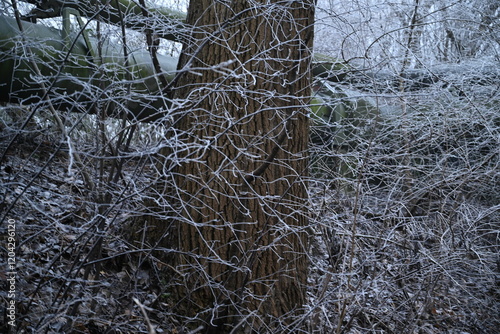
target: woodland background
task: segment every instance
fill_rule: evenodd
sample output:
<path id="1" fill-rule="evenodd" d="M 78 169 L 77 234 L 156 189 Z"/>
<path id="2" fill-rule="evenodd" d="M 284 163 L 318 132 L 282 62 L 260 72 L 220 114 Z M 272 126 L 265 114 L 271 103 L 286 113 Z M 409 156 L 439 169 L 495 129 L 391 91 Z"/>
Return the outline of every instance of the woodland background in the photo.
<path id="1" fill-rule="evenodd" d="M 305 214 L 309 215 L 309 276 L 300 327 L 283 327 L 281 333 L 497 333 L 500 323 L 500 5 L 495 0 L 465 0 L 335 1 L 319 0 L 316 10 L 314 53 L 336 58 L 342 65 L 328 74 L 342 80 L 316 79 L 325 94 L 320 102 L 314 102 L 311 109 L 325 112 L 310 118 L 309 151 L 308 204 Z M 130 243 L 130 222 L 152 210 L 146 204 L 160 200 L 155 194 L 161 162 L 159 152 L 172 144 L 164 141 L 169 129 L 165 122 L 142 123 L 81 113 L 58 114 L 35 106 L 4 103 L 0 108 L 0 230 L 2 263 L 6 263 L 7 219 L 15 219 L 17 226 L 17 328 L 19 333 L 151 333 L 197 333 L 203 329 L 186 328 L 171 303 L 171 291 L 163 270 L 170 265 L 156 258 L 145 235 L 142 243 Z M 123 44 L 121 26 L 88 23 L 96 37 Z M 132 49 L 148 49 L 144 35 L 127 29 L 125 43 Z M 177 57 L 181 53 L 181 44 L 160 39 L 158 54 Z M 6 330 L 7 282 L 3 279 L 0 329 Z M 102 103 L 119 102 L 128 97 L 125 84 L 117 88 L 120 95 L 109 96 Z M 0 14 L 13 17 L 12 1 L 1 0 Z M 185 12 L 188 4 L 180 0 L 160 4 Z M 60 28 L 61 19 L 47 19 L 38 23 Z M 20 12 L 26 13 L 33 7 L 19 1 Z M 2 52 L 0 62 L 10 56 Z M 171 22 L 163 29 L 174 29 Z M 95 185 L 91 194 L 87 184 Z"/>

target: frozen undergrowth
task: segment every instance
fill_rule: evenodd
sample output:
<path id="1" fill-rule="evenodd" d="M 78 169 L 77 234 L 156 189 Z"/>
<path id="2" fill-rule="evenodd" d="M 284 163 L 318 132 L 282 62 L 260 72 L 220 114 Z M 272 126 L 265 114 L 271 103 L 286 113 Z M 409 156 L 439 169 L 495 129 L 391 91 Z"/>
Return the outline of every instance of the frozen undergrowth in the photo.
<path id="1" fill-rule="evenodd" d="M 468 91 L 469 99 L 456 99 L 447 91 L 434 91 L 426 96 L 432 96 L 432 106 L 420 96 L 405 99 L 396 113 L 383 115 L 372 130 L 357 129 L 358 138 L 351 147 L 316 146 L 313 175 L 325 179 L 315 179 L 311 188 L 311 200 L 313 228 L 311 270 L 309 293 L 313 333 L 496 333 L 499 327 L 500 297 L 500 258 L 499 254 L 500 236 L 500 124 L 495 103 L 484 104 Z M 336 127 L 350 125 L 348 121 Z"/>
<path id="2" fill-rule="evenodd" d="M 310 187 L 310 205 L 311 219 L 309 299 L 305 314 L 310 333 L 495 333 L 498 327 L 500 272 L 499 243 L 500 225 L 499 183 L 498 121 L 493 110 L 483 110 L 485 118 L 467 117 L 465 110 L 456 108 L 444 119 L 441 114 L 409 114 L 402 130 L 400 116 L 382 125 L 383 131 L 368 131 L 368 138 L 359 135 L 358 144 L 348 149 L 325 146 L 316 149 L 324 155 L 315 162 Z M 150 320 L 160 332 L 168 332 L 183 325 L 169 321 L 176 312 L 168 306 L 168 282 L 158 274 L 163 264 L 151 258 L 145 263 L 141 257 L 149 251 L 129 244 L 121 236 L 123 223 L 139 212 L 140 195 L 151 183 L 151 160 L 143 159 L 132 149 L 120 179 L 114 204 L 103 209 L 85 194 L 81 174 L 69 175 L 67 147 L 58 151 L 54 139 L 46 134 L 38 134 L 30 139 L 29 131 L 15 142 L 1 171 L 2 208 L 19 221 L 18 276 L 19 291 L 18 318 L 26 333 L 32 328 L 49 333 L 75 332 L 96 333 L 111 329 L 126 332 L 146 332 L 147 326 L 139 306 L 130 301 L 135 297 L 148 307 Z M 101 253 L 94 264 L 87 264 L 97 244 L 101 245 Z M 418 139 L 405 146 L 407 133 Z M 8 130 L 2 140 L 2 146 L 11 139 Z"/>

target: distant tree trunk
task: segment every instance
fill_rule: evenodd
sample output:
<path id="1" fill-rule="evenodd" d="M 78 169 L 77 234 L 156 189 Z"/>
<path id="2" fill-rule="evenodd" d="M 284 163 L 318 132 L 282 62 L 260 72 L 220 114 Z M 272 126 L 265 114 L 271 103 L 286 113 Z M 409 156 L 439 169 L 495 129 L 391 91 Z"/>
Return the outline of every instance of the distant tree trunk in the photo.
<path id="1" fill-rule="evenodd" d="M 176 225 L 176 242 L 180 255 L 175 257 L 176 273 L 181 273 L 174 296 L 178 301 L 176 309 L 203 322 L 207 333 L 225 333 L 235 329 L 238 334 L 252 329 L 260 333 L 276 330 L 281 331 L 300 311 L 305 301 L 305 289 L 307 274 L 306 237 L 307 214 L 306 169 L 308 133 L 307 98 L 310 94 L 310 52 L 313 36 L 314 1 L 232 1 L 230 5 L 223 1 L 197 0 L 191 2 L 186 23 L 193 25 L 193 44 L 184 48 L 179 67 L 182 73 L 176 86 L 177 101 L 186 101 L 183 106 L 184 114 L 178 121 L 180 156 L 181 163 L 175 171 L 176 188 L 181 200 L 181 219 Z"/>

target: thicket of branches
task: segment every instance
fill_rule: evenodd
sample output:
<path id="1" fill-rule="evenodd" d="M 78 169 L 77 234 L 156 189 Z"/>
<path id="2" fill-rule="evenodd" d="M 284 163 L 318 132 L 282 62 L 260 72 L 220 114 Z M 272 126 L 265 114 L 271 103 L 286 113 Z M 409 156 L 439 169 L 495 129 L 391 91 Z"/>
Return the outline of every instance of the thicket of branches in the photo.
<path id="1" fill-rule="evenodd" d="M 303 213 L 310 216 L 308 257 L 310 264 L 306 303 L 297 321 L 283 325 L 282 333 L 494 333 L 499 326 L 500 288 L 500 138 L 499 5 L 494 1 L 406 1 L 386 3 L 362 0 L 351 2 L 318 1 L 315 52 L 327 54 L 346 64 L 329 77 L 342 76 L 340 83 L 317 78 L 315 84 L 328 92 L 322 101 L 332 109 L 323 116 L 311 116 L 309 178 L 309 202 Z M 181 134 L 172 132 L 172 123 L 186 101 L 170 100 L 167 95 L 131 95 L 135 81 L 122 77 L 107 88 L 71 77 L 85 89 L 91 104 L 72 101 L 74 107 L 65 113 L 53 109 L 53 104 L 73 98 L 68 94 L 26 105 L 4 104 L 0 110 L 1 203 L 2 239 L 6 235 L 4 223 L 9 217 L 17 221 L 17 328 L 19 333 L 92 333 L 173 332 L 201 332 L 201 328 L 185 328 L 187 321 L 172 302 L 170 277 L 165 275 L 172 265 L 158 257 L 145 225 L 133 239 L 129 236 L 143 216 L 171 217 L 177 199 L 168 198 L 158 185 L 169 186 L 162 176 L 180 162 L 186 147 L 176 140 Z M 90 21 L 83 27 L 73 20 L 73 30 L 91 29 L 96 40 L 113 42 L 126 54 L 141 48 L 149 53 L 178 56 L 181 45 L 162 40 L 157 46 L 151 29 L 140 35 L 124 27 Z M 138 122 L 119 115 L 145 97 L 165 103 L 162 116 L 153 122 Z M 32 52 L 37 44 L 18 38 L 15 47 L 22 48 L 34 71 L 46 62 L 53 67 L 55 62 Z M 159 31 L 171 31 L 179 26 L 153 17 L 142 18 Z M 115 67 L 92 63 L 95 78 L 119 72 Z M 13 1 L 2 1 L 0 14 L 14 17 Z M 31 79 L 49 90 L 53 77 L 41 78 L 34 72 Z M 6 61 L 16 54 L 2 51 L 0 61 Z M 180 40 L 190 41 L 187 30 L 179 33 Z M 38 22 L 59 27 L 58 19 Z M 18 2 L 21 15 L 31 9 Z M 2 263 L 7 254 L 2 242 Z M 1 314 L 7 314 L 2 301 Z M 342 116 L 335 114 L 342 105 Z M 224 67 L 211 69 L 226 72 Z"/>

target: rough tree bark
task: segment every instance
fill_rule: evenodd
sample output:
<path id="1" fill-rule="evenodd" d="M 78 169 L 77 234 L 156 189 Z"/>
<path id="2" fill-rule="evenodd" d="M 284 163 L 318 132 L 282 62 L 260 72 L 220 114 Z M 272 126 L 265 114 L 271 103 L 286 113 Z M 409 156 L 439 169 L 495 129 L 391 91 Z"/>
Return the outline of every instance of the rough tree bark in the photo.
<path id="1" fill-rule="evenodd" d="M 307 194 L 305 185 L 308 133 L 307 98 L 310 94 L 310 68 L 313 33 L 314 1 L 254 1 L 237 0 L 230 3 L 210 0 L 191 1 L 187 21 L 193 28 L 193 39 L 198 43 L 185 46 L 179 66 L 180 73 L 175 94 L 178 101 L 186 101 L 182 107 L 184 112 L 178 122 L 181 163 L 175 171 L 176 188 L 181 200 L 181 218 L 176 225 L 176 244 L 180 255 L 175 257 L 176 272 L 180 273 L 174 295 L 177 299 L 176 309 L 202 323 L 207 333 L 244 332 L 282 332 L 300 312 L 305 300 L 305 288 L 307 275 L 306 236 L 307 215 L 306 210 Z"/>

